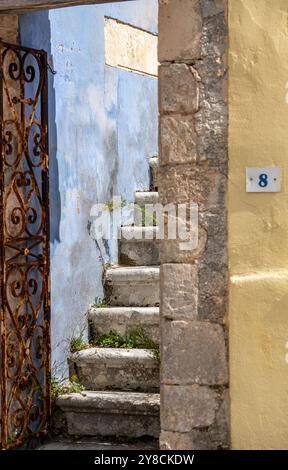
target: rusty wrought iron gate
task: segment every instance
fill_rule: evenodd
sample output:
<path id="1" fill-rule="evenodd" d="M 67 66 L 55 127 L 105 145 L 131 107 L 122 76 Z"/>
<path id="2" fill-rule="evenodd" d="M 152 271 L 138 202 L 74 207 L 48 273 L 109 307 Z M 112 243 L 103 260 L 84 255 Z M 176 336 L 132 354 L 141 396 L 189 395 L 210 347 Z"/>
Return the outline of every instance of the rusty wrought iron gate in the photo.
<path id="1" fill-rule="evenodd" d="M 1 311 L 0 334 L 0 363 L 1 383 L 0 407 L 1 449 L 15 447 L 31 436 L 38 436 L 46 432 L 50 411 L 50 312 L 49 279 L 49 184 L 48 163 L 47 59 L 45 52 L 0 42 L 0 225 L 0 255 L 1 259 L 0 278 L 0 303 Z"/>

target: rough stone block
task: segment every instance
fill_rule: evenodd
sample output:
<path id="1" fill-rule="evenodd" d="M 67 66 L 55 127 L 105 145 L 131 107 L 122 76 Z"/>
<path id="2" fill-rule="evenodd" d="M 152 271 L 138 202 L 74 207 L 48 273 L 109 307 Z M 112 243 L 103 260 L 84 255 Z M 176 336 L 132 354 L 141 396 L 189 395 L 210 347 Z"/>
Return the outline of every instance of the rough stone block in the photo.
<path id="1" fill-rule="evenodd" d="M 164 114 L 174 113 L 181 114 L 191 114 L 196 112 L 199 108 L 199 92 L 198 81 L 199 79 L 193 67 L 183 64 L 173 64 L 169 65 L 162 65 L 159 69 L 159 96 L 160 112 Z"/>
<path id="2" fill-rule="evenodd" d="M 175 240 L 166 239 L 160 242 L 160 260 L 162 264 L 167 263 L 192 263 L 202 255 L 205 249 L 206 244 L 207 240 L 207 232 L 200 227 L 198 230 L 198 235 L 197 246 L 193 249 L 189 248 L 189 244 L 184 250 L 183 240 L 178 238 Z M 194 241 L 193 244 L 194 247 Z"/>
<path id="3" fill-rule="evenodd" d="M 198 313 L 199 319 L 203 319 L 222 323 L 226 321 L 227 307 L 228 275 L 227 242 L 227 221 L 226 210 L 220 214 L 204 213 L 199 215 L 199 224 L 203 227 L 207 234 L 207 241 L 205 249 L 202 255 L 198 258 L 196 262 L 198 270 L 199 282 Z"/>
<path id="4" fill-rule="evenodd" d="M 150 191 L 142 192 L 139 191 L 135 193 L 135 204 L 140 207 L 143 208 L 147 205 L 153 205 L 158 203 L 159 201 L 159 196 L 158 192 L 154 191 Z"/>
<path id="5" fill-rule="evenodd" d="M 164 61 L 183 60 L 183 61 L 200 57 L 200 43 L 202 27 L 202 20 L 199 0 L 167 0 L 159 2 L 159 50 L 158 54 L 160 62 Z"/>
<path id="6" fill-rule="evenodd" d="M 226 8 L 227 2 L 227 0 L 201 0 L 202 13 L 203 17 L 203 18 L 212 17 L 213 17 L 220 14 L 220 13 L 224 13 Z"/>
<path id="7" fill-rule="evenodd" d="M 0 15 L 0 36 L 3 41 L 15 43 L 17 44 L 19 40 L 19 20 L 18 15 L 14 15 L 10 14 L 12 15 Z"/>
<path id="8" fill-rule="evenodd" d="M 227 247 L 227 212 L 225 207 L 222 212 L 219 214 L 207 212 L 199 213 L 199 225 L 204 229 L 207 234 L 207 242 L 205 251 L 199 261 L 199 267 L 205 266 L 212 270 L 220 270 L 223 268 L 227 268 L 228 264 Z"/>
<path id="9" fill-rule="evenodd" d="M 194 67 L 201 78 L 201 82 L 199 85 L 199 98 L 200 102 L 199 111 L 195 116 L 195 127 L 198 138 L 197 144 L 198 158 L 200 162 L 205 162 L 212 165 L 227 164 L 228 119 L 227 102 L 227 51 L 228 45 L 227 18 L 225 14 L 226 0 L 221 0 L 217 1 L 213 0 L 202 0 L 201 5 L 203 16 L 203 28 L 201 38 L 201 60 L 195 62 Z"/>
<path id="10" fill-rule="evenodd" d="M 213 79 L 213 75 L 212 73 L 213 67 L 221 66 L 221 61 L 217 60 L 210 60 L 215 59 L 223 58 L 225 64 L 227 61 L 227 57 L 223 57 L 226 56 L 228 45 L 228 32 L 227 15 L 225 11 L 227 2 L 227 0 L 201 0 L 203 8 L 203 28 L 201 38 L 201 57 L 204 60 L 200 62 L 204 67 L 208 66 L 208 70 L 205 70 L 206 73 L 201 74 L 204 80 Z M 219 72 L 214 76 L 214 81 L 219 76 Z M 215 14 L 211 14 L 214 10 Z M 216 3 L 218 3 L 218 9 Z M 207 60 L 205 65 L 205 59 Z"/>
<path id="11" fill-rule="evenodd" d="M 225 450 L 230 448 L 229 427 L 229 399 L 228 390 L 225 390 L 223 394 L 220 398 L 220 406 L 216 413 L 214 423 L 210 426 L 200 429 L 194 429 L 189 432 L 174 432 L 163 429 L 160 438 L 160 449 L 165 450 L 217 450 L 221 449 Z"/>
<path id="12" fill-rule="evenodd" d="M 159 398 L 158 394 L 150 394 L 130 392 L 85 391 L 80 394 L 75 393 L 68 395 L 64 395 L 58 398 L 57 403 L 59 408 L 65 416 L 68 424 L 68 434 L 76 436 L 127 436 L 131 437 L 152 436 L 156 438 L 159 436 Z"/>
<path id="13" fill-rule="evenodd" d="M 159 186 L 158 178 L 159 160 L 158 156 L 154 156 L 149 159 L 150 173 L 150 190 L 153 191 L 158 191 L 158 184 Z"/>
<path id="14" fill-rule="evenodd" d="M 216 296 L 222 297 L 226 295 L 228 278 L 227 269 L 218 269 L 213 270 L 208 266 L 203 266 L 199 271 L 199 291 L 207 297 Z M 206 319 L 211 320 L 210 317 Z"/>
<path id="15" fill-rule="evenodd" d="M 116 19 L 105 17 L 104 23 L 105 45 L 105 63 L 110 66 L 118 68 L 123 68 L 132 71 L 141 72 L 148 75 L 157 76 L 158 72 L 157 47 L 157 37 L 153 34 L 131 25 L 120 22 Z"/>
<path id="16" fill-rule="evenodd" d="M 189 321 L 170 321 L 162 320 L 161 330 L 162 342 L 161 373 L 161 382 L 164 384 L 177 384 L 186 385 L 190 384 L 213 385 L 223 385 L 227 383 L 228 377 L 226 351 L 223 328 L 219 325 L 207 322 Z"/>
<path id="17" fill-rule="evenodd" d="M 191 320 L 197 318 L 198 277 L 196 267 L 190 264 L 163 264 L 160 270 L 161 314 L 162 318 L 177 320 L 187 319 Z M 178 289 L 174 289 L 176 285 Z"/>
<path id="18" fill-rule="evenodd" d="M 183 433 L 166 431 L 162 430 L 160 436 L 160 449 L 164 451 L 167 450 L 195 450 L 194 446 L 191 439 L 191 434 L 189 433 Z"/>
<path id="19" fill-rule="evenodd" d="M 157 233 L 157 227 L 150 226 L 146 227 L 130 226 L 122 227 L 121 232 L 121 238 L 119 242 L 119 256 L 120 264 L 128 266 L 140 266 L 159 265 L 159 243 L 156 239 Z"/>
<path id="20" fill-rule="evenodd" d="M 204 166 L 180 165 L 171 167 L 167 166 L 161 166 L 159 178 L 160 182 L 159 191 L 160 203 L 164 204 L 173 203 L 194 203 L 198 204 L 199 212 L 209 211 L 215 213 L 223 212 L 225 208 L 226 198 L 227 179 L 220 169 Z"/>
<path id="21" fill-rule="evenodd" d="M 195 131 L 195 125 L 193 116 L 163 116 L 160 120 L 160 126 L 161 164 L 163 165 L 167 164 L 190 163 L 195 163 L 197 156 L 197 135 Z"/>
<path id="22" fill-rule="evenodd" d="M 117 266 L 107 269 L 105 277 L 105 286 L 106 298 L 111 306 L 155 306 L 159 305 L 160 294 L 159 291 L 159 267 L 141 266 L 143 267 L 120 267 Z"/>
<path id="23" fill-rule="evenodd" d="M 195 451 L 204 450 L 212 450 L 227 449 L 227 447 L 221 447 L 217 442 L 213 442 L 209 433 L 207 430 L 194 430 L 189 433 L 185 433 L 173 432 L 162 431 L 160 438 L 160 449 L 165 450 L 191 450 Z"/>
<path id="24" fill-rule="evenodd" d="M 219 407 L 217 397 L 217 392 L 207 387 L 196 385 L 183 386 L 175 385 L 163 385 L 161 393 L 162 395 L 162 401 L 161 426 L 162 430 L 178 432 L 191 432 L 194 428 L 205 427 L 209 427 L 214 423 L 217 409 Z"/>
<path id="25" fill-rule="evenodd" d="M 227 86 L 226 78 L 215 83 L 210 84 L 201 88 L 200 95 L 200 108 L 199 112 L 195 114 L 194 123 L 195 129 L 198 137 L 197 142 L 198 161 L 207 163 L 213 165 L 225 165 L 227 161 L 228 135 L 228 114 L 226 97 L 227 95 L 226 84 Z"/>

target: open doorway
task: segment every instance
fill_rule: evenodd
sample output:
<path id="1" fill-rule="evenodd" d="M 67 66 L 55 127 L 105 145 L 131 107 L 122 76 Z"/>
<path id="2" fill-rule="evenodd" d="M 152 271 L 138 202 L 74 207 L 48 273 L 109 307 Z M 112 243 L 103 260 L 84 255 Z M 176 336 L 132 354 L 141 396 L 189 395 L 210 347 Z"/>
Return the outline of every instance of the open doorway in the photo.
<path id="1" fill-rule="evenodd" d="M 119 200 L 122 216 L 116 229 L 118 234 L 122 225 L 134 225 L 134 215 L 128 207 L 135 202 L 136 192 L 140 198 L 153 187 L 153 172 L 155 181 L 155 158 L 158 152 L 157 45 L 157 0 L 143 0 L 135 2 L 87 6 L 19 15 L 19 34 L 21 46 L 47 51 L 48 85 L 50 188 L 51 290 L 51 358 L 53 382 L 60 384 L 80 370 L 76 380 L 81 385 L 85 381 L 81 367 L 70 360 L 70 372 L 67 360 L 71 353 L 71 345 L 78 343 L 76 350 L 85 350 L 101 321 L 97 315 L 89 335 L 87 313 L 93 304 L 95 309 L 106 308 L 107 333 L 117 329 L 115 318 L 120 321 L 122 330 L 117 332 L 123 339 L 134 321 L 152 325 L 152 337 L 154 328 L 159 329 L 159 275 L 157 254 L 148 256 L 153 266 L 143 273 L 138 259 L 129 257 L 125 243 L 119 243 L 118 236 L 100 240 L 96 237 L 92 208 L 98 204 L 106 205 L 110 218 L 115 210 L 115 196 Z M 103 281 L 104 267 L 118 264 L 121 258 L 122 263 L 129 266 L 132 280 L 124 270 L 123 277 L 112 292 L 110 278 Z M 35 432 L 18 420 L 2 447 L 16 444 Z M 159 403 L 151 403 L 158 411 L 143 426 L 138 435 L 149 434 L 149 426 L 154 437 L 159 431 Z M 147 299 L 147 292 L 135 299 L 139 275 L 148 278 L 148 291 L 155 285 L 153 300 Z M 159 386 L 158 367 L 147 367 L 146 374 L 151 374 L 151 387 L 140 385 L 141 392 L 155 391 Z M 122 292 L 126 285 L 133 293 L 119 300 L 117 289 Z M 116 317 L 108 319 L 110 302 Z M 132 391 L 129 376 L 123 389 Z M 114 267 L 109 274 L 117 278 L 119 272 Z M 145 321 L 141 320 L 142 307 L 145 311 Z M 137 392 L 138 386 L 136 381 L 132 388 Z M 152 361 L 146 357 L 143 365 Z M 106 387 L 100 384 L 98 390 Z M 126 322 L 123 330 L 123 317 Z"/>

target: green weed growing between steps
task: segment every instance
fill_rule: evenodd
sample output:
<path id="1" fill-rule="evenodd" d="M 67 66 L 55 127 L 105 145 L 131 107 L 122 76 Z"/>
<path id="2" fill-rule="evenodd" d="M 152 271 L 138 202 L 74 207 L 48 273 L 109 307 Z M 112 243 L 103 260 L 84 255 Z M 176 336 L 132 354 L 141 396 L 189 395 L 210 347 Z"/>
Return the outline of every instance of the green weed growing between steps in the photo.
<path id="1" fill-rule="evenodd" d="M 103 299 L 102 299 L 99 297 L 95 297 L 94 303 L 92 305 L 93 308 L 108 308 L 109 306 L 109 304 L 105 298 Z"/>
<path id="2" fill-rule="evenodd" d="M 129 349 L 147 349 L 151 351 L 156 361 L 160 363 L 160 351 L 159 347 L 145 332 L 142 328 L 136 328 L 131 330 L 123 336 L 119 334 L 114 331 L 110 331 L 110 333 L 99 336 L 93 343 L 94 347 L 118 348 Z"/>
<path id="3" fill-rule="evenodd" d="M 89 347 L 89 344 L 85 341 L 84 341 L 82 336 L 78 336 L 80 337 L 74 337 L 71 339 L 70 346 L 70 352 L 73 353 L 80 351 Z"/>
<path id="4" fill-rule="evenodd" d="M 73 353 L 92 347 L 112 348 L 135 349 L 146 349 L 151 351 L 155 360 L 160 364 L 160 352 L 159 345 L 152 340 L 145 332 L 142 328 L 136 328 L 131 330 L 123 336 L 114 331 L 111 331 L 107 334 L 99 336 L 92 342 L 90 344 L 83 340 L 82 336 L 71 338 L 70 349 L 71 353 Z"/>
<path id="5" fill-rule="evenodd" d="M 55 403 L 58 397 L 65 394 L 75 393 L 79 393 L 85 390 L 85 388 L 79 381 L 78 376 L 74 375 L 70 378 L 69 382 L 62 383 L 52 377 L 51 380 L 51 398 L 52 404 Z"/>
<path id="6" fill-rule="evenodd" d="M 154 210 L 151 214 L 151 211 L 149 207 L 148 209 L 145 207 L 140 207 L 141 213 L 142 224 L 144 227 L 147 226 L 157 226 L 157 214 Z"/>
<path id="7" fill-rule="evenodd" d="M 112 200 L 106 203 L 106 206 L 109 211 L 110 212 L 114 211 L 114 210 L 123 208 L 127 206 L 128 206 L 127 202 L 122 196 L 121 198 L 121 202 L 116 202 L 116 204 L 114 200 Z"/>

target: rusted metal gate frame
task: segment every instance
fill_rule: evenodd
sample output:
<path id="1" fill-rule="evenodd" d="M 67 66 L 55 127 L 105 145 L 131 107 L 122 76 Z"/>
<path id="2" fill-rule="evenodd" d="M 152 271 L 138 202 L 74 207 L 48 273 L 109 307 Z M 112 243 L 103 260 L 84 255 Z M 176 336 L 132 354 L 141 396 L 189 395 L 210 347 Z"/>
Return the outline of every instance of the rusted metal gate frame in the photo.
<path id="1" fill-rule="evenodd" d="M 0 442 L 2 449 L 12 448 L 18 446 L 31 436 L 37 437 L 47 433 L 50 415 L 51 350 L 50 341 L 50 258 L 49 235 L 49 170 L 48 147 L 48 96 L 47 55 L 45 51 L 5 43 L 0 40 L 0 282 L 1 296 L 0 315 L 1 335 L 0 339 L 1 395 L 0 401 L 1 411 L 1 437 Z M 12 191 L 12 187 L 30 185 L 29 195 L 20 202 L 20 208 L 13 208 L 10 215 L 13 224 L 25 223 L 24 236 L 13 239 L 5 228 L 7 213 L 7 192 Z M 9 190 L 5 185 L 5 175 L 6 157 L 13 152 L 12 148 L 13 142 L 11 132 L 5 130 L 4 93 L 12 112 L 15 129 L 17 133 L 17 156 Z M 7 315 L 13 323 L 18 339 L 18 357 L 17 374 L 12 379 L 13 387 L 9 375 L 9 353 L 14 355 L 14 364 L 17 359 L 15 350 L 9 350 L 7 326 Z M 19 83 L 19 97 L 10 97 L 3 64 L 9 50 L 17 60 L 10 63 L 8 68 L 9 78 Z M 24 64 L 28 57 L 33 57 L 38 67 L 39 84 L 34 99 L 25 99 L 25 83 L 32 83 L 36 77 L 35 67 Z M 29 205 L 33 197 L 32 193 L 36 193 L 41 209 L 41 224 L 35 240 L 27 228 L 28 224 L 33 224 L 39 215 Z M 30 319 L 27 323 L 27 341 L 24 346 L 17 316 L 24 305 L 24 310 L 28 312 L 27 305 L 29 301 Z M 40 276 L 42 290 L 38 305 L 34 307 L 31 298 L 39 288 L 39 280 L 28 278 L 31 265 L 35 268 Z M 8 287 L 14 297 L 19 297 L 21 306 L 11 313 L 8 298 Z M 11 393 L 9 398 L 10 404 L 16 401 L 21 405 L 19 411 L 9 414 L 8 385 L 9 380 Z M 41 178 L 41 192 L 38 183 L 33 158 L 40 158 Z M 21 279 L 8 284 L 9 271 L 15 266 Z M 33 125 L 38 126 L 38 131 L 33 133 L 33 157 L 29 153 L 29 137 Z M 36 341 L 36 359 L 42 359 L 41 374 L 34 364 L 33 341 Z M 41 122 L 36 121 L 35 112 L 39 102 L 41 107 Z M 25 159 L 29 171 L 19 171 L 19 162 Z M 25 386 L 28 390 L 25 402 L 21 403 L 20 392 Z M 7 246 L 16 250 L 16 255 L 9 259 L 6 252 Z M 10 435 L 8 429 L 10 425 L 22 429 L 14 435 Z M 31 431 L 30 421 L 40 419 L 39 427 Z M 42 253 L 33 254 L 32 252 L 36 245 L 42 245 Z M 15 104 L 21 109 L 20 122 L 15 111 Z M 36 405 L 33 401 L 40 395 L 41 405 Z M 43 317 L 43 327 L 39 326 L 40 310 Z M 27 121 L 26 112 L 28 105 L 32 109 Z M 21 257 L 25 259 L 26 266 L 16 261 Z M 37 371 L 43 379 L 43 384 L 39 382 Z M 27 378 L 22 376 L 24 369 L 28 372 Z M 43 332 L 37 336 L 37 329 Z"/>

